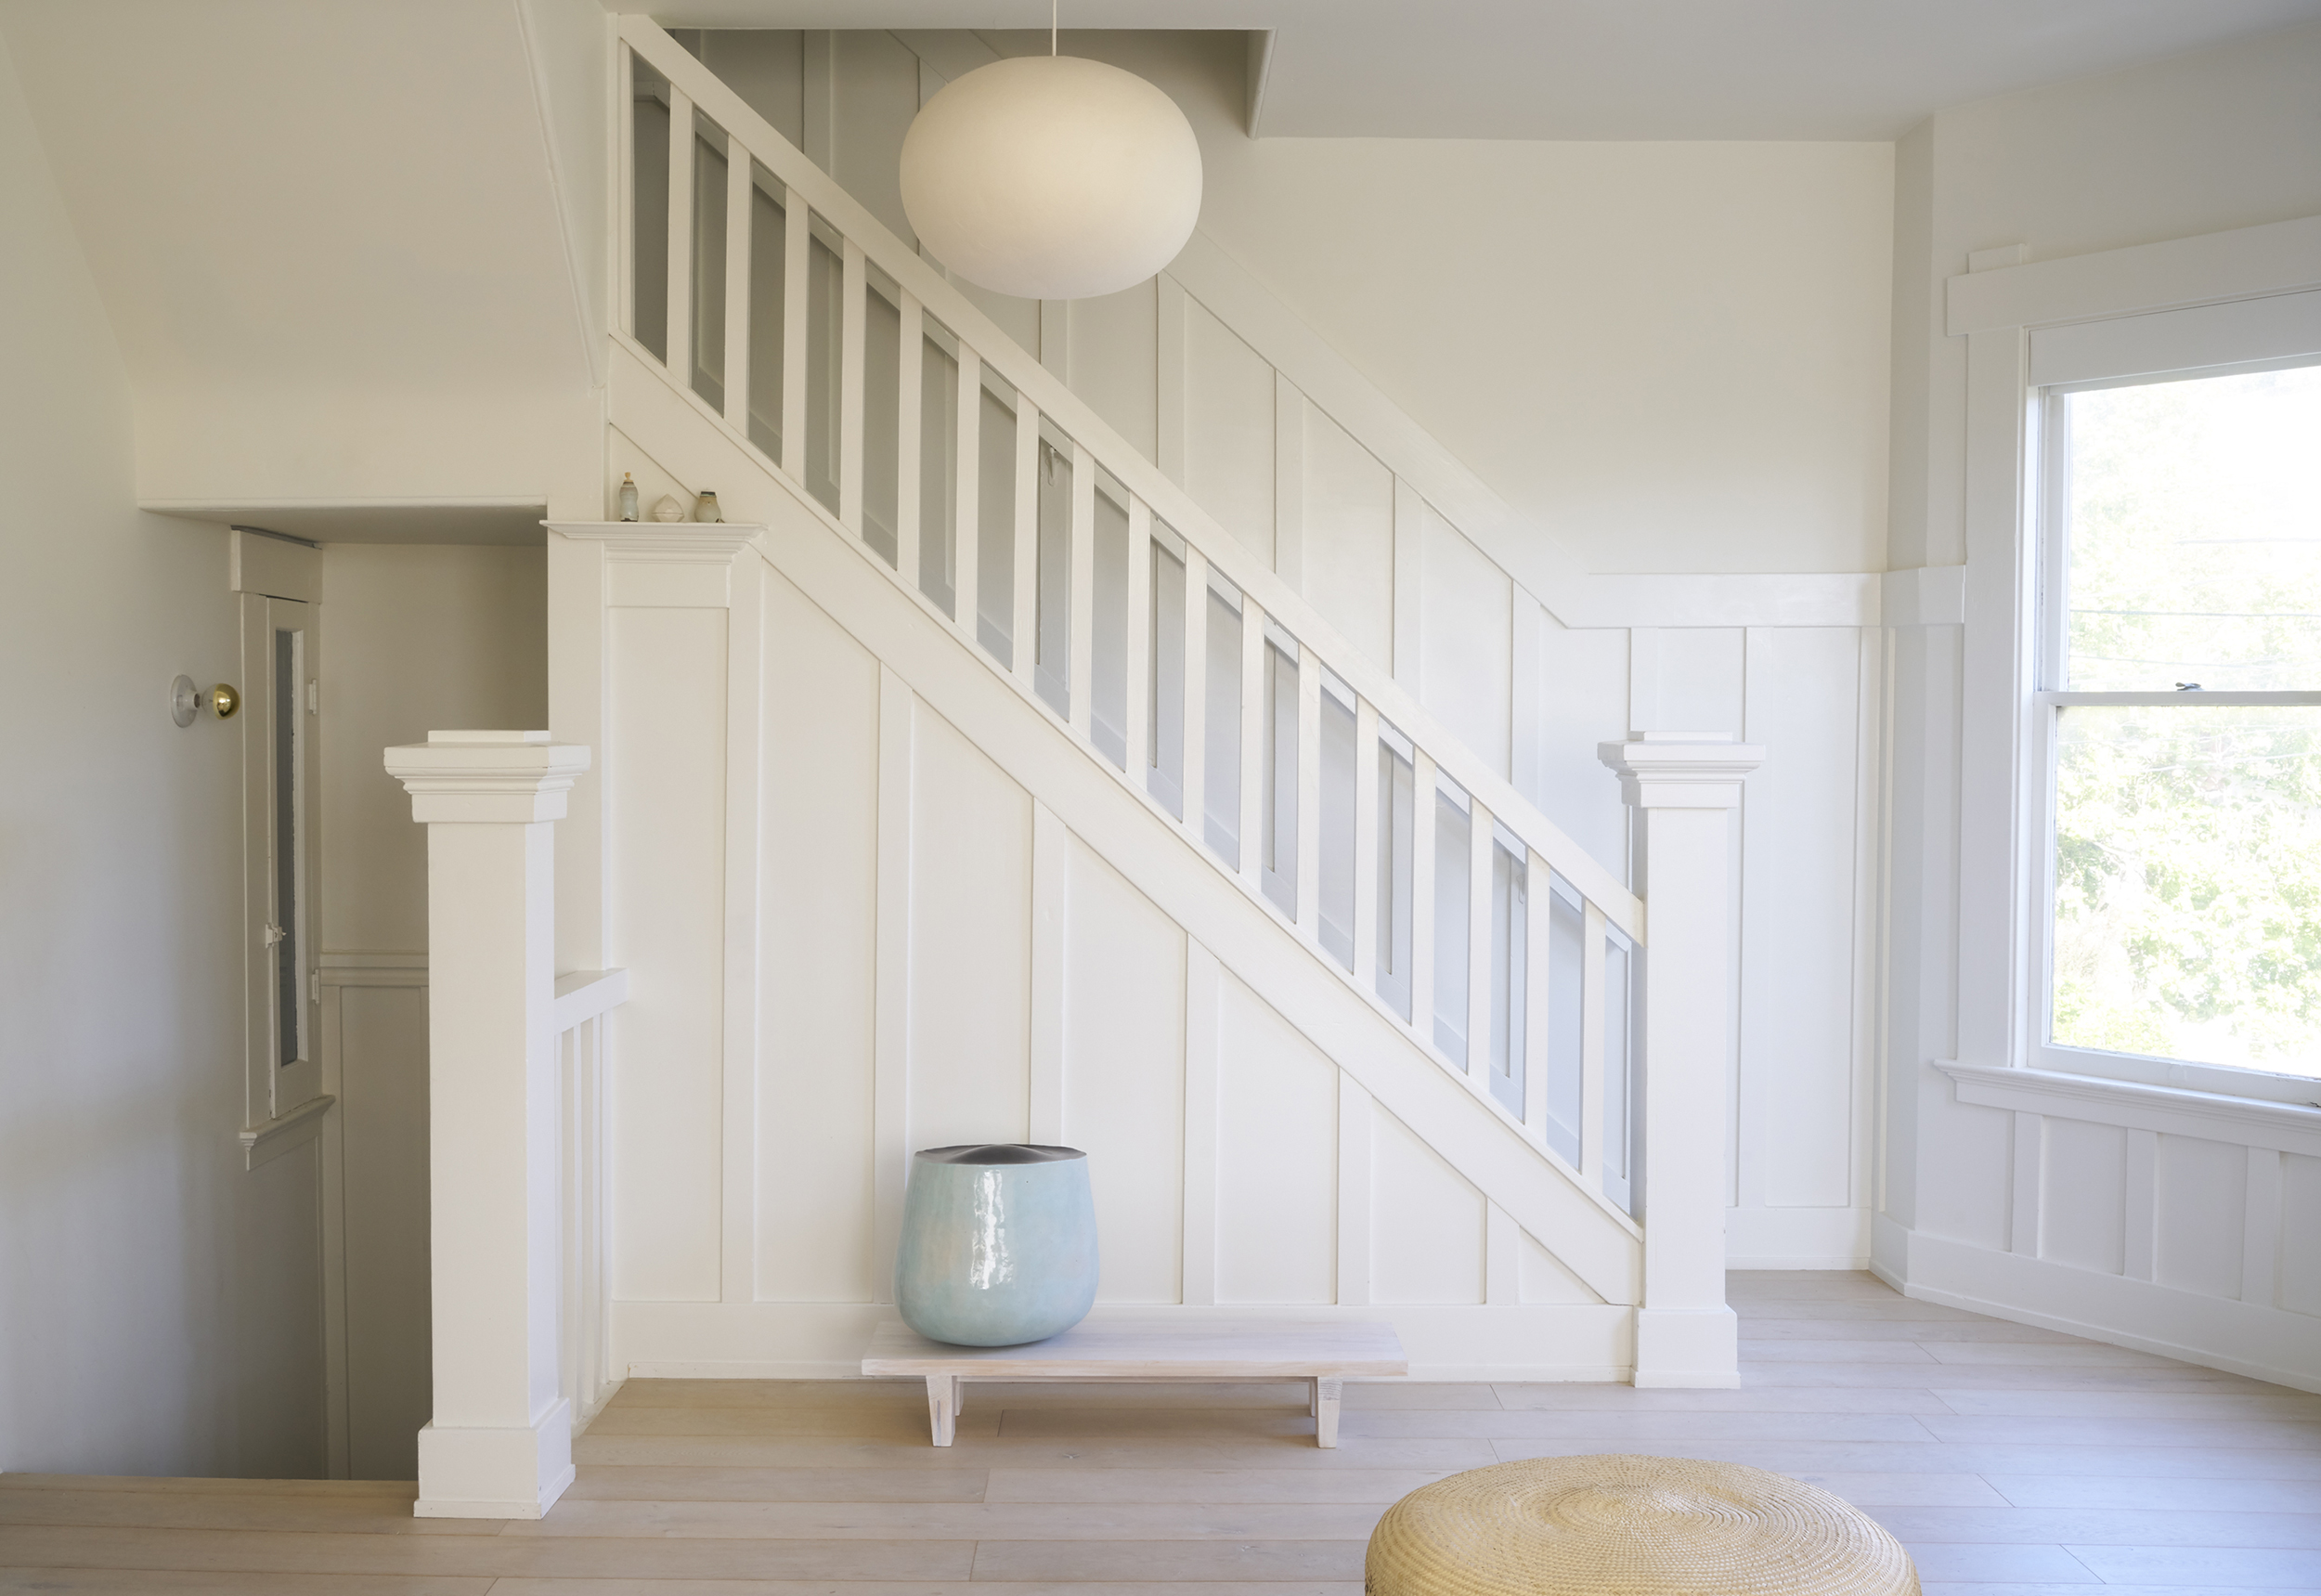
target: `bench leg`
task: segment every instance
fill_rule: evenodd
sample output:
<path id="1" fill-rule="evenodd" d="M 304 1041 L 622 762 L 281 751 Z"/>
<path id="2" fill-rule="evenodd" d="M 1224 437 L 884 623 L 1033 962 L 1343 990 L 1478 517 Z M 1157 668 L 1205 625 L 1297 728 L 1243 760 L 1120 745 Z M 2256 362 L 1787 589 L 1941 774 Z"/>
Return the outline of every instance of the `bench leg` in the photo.
<path id="1" fill-rule="evenodd" d="M 1321 1378 L 1315 1381 L 1315 1410 L 1317 1448 L 1333 1448 L 1337 1447 L 1342 1379 Z"/>
<path id="2" fill-rule="evenodd" d="M 954 1441 L 959 1384 L 958 1377 L 950 1375 L 927 1375 L 927 1380 L 932 1444 L 937 1447 L 950 1447 Z"/>

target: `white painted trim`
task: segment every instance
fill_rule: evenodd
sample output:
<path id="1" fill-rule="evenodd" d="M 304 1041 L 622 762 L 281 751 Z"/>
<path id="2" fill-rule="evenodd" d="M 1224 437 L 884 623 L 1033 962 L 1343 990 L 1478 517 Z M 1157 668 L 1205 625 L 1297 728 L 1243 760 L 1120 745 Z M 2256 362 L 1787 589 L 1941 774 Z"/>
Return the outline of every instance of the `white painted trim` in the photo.
<path id="1" fill-rule="evenodd" d="M 540 136 L 542 160 L 547 173 L 551 198 L 559 224 L 558 231 L 585 371 L 590 387 L 601 387 L 605 380 L 605 345 L 591 319 L 584 262 L 587 252 L 581 225 L 571 200 L 572 182 L 558 158 L 550 112 L 547 68 L 523 0 L 509 0 L 527 64 L 534 118 Z M 607 52 L 616 50 L 614 27 L 608 19 L 597 19 Z"/>
<path id="2" fill-rule="evenodd" d="M 2321 1109 L 2144 1083 L 2107 1077 L 2069 1075 L 2026 1068 L 1998 1068 L 1937 1059 L 1935 1066 L 1952 1081 L 1959 1102 L 2009 1109 L 2020 1113 L 2068 1119 L 2321 1157 Z"/>
<path id="3" fill-rule="evenodd" d="M 242 1129 L 237 1135 L 245 1158 L 245 1169 L 252 1170 L 317 1138 L 326 1116 L 337 1098 L 327 1094 L 310 1097 L 263 1123 Z"/>
<path id="4" fill-rule="evenodd" d="M 1951 337 L 2001 329 L 2142 313 L 2204 302 L 2293 292 L 2321 285 L 2321 215 L 1955 276 L 1948 279 L 1946 331 Z"/>
<path id="5" fill-rule="evenodd" d="M 625 968 L 594 971 L 577 971 L 559 977 L 555 981 L 552 1029 L 561 1034 L 625 1003 L 629 994 L 629 974 Z"/>
<path id="6" fill-rule="evenodd" d="M 1881 622 L 1888 628 L 1964 624 L 1965 608 L 1964 564 L 1890 571 L 1879 577 Z"/>
<path id="7" fill-rule="evenodd" d="M 1184 1013 L 1185 1131 L 1184 1137 L 1181 1296 L 1186 1305 L 1212 1305 L 1215 1303 L 1218 1136 L 1218 1069 L 1221 968 L 1214 955 L 1188 936 L 1186 940 Z"/>

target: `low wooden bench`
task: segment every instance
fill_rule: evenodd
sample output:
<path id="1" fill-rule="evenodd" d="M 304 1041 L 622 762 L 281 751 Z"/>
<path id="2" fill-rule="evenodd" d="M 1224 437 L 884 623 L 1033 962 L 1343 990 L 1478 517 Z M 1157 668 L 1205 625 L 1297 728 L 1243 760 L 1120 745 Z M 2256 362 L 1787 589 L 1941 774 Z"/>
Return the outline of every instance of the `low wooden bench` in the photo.
<path id="1" fill-rule="evenodd" d="M 1394 1330 L 1384 1324 L 1346 1321 L 1109 1318 L 1084 1322 L 1044 1342 L 1012 1347 L 977 1348 L 932 1343 L 895 1319 L 880 1324 L 861 1366 L 864 1376 L 912 1376 L 927 1380 L 933 1445 L 951 1446 L 968 1381 L 1044 1381 L 1298 1380 L 1306 1382 L 1318 1447 L 1336 1447 L 1342 1382 L 1349 1376 L 1400 1376 L 1409 1369 Z"/>

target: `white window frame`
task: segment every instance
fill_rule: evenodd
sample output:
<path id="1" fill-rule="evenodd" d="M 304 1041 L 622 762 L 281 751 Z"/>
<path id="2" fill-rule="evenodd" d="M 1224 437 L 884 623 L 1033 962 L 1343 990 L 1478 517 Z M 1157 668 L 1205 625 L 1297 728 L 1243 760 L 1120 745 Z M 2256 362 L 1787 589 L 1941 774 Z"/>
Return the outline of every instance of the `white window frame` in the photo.
<path id="1" fill-rule="evenodd" d="M 2054 474 L 2040 469 L 2055 392 L 2101 383 L 2303 363 L 2321 347 L 2321 217 L 1971 274 L 1949 279 L 1948 331 L 1967 342 L 1965 643 L 1960 752 L 1958 1059 L 2120 1079 L 2224 1096 L 2306 1103 L 2321 1096 L 2314 1078 L 2064 1046 L 2049 1043 L 2053 761 L 2057 710 L 2072 704 L 2178 702 L 2172 694 L 2078 694 L 2049 690 L 2060 663 L 2059 604 L 2062 541 L 2042 534 L 2054 523 Z M 2321 703 L 2321 694 L 2214 694 L 2200 702 Z"/>

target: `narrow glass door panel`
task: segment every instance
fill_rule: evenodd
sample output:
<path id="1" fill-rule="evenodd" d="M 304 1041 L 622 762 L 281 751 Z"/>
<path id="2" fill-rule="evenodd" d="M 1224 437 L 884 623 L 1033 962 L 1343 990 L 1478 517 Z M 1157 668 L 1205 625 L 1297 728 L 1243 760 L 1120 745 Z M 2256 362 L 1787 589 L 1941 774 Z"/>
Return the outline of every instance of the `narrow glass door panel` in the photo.
<path id="1" fill-rule="evenodd" d="M 1014 598 L 1017 412 L 1014 394 L 995 392 L 988 377 L 980 394 L 981 410 L 979 424 L 978 584 L 977 605 L 978 635 L 985 649 L 1005 668 L 1014 668 Z"/>
<path id="2" fill-rule="evenodd" d="M 749 441 L 778 463 L 782 448 L 782 412 L 786 331 L 786 188 L 763 167 L 754 166 L 751 221 L 747 410 Z"/>
<path id="3" fill-rule="evenodd" d="M 1524 1070 L 1527 957 L 1527 870 L 1524 858 L 1495 836 L 1491 857 L 1490 1044 L 1490 1083 L 1495 1096 L 1519 1119 L 1526 1113 Z"/>
<path id="4" fill-rule="evenodd" d="M 693 156 L 691 313 L 693 354 L 692 385 L 695 393 L 719 411 L 724 409 L 728 212 L 725 134 L 705 120 L 696 118 Z"/>
<path id="5" fill-rule="evenodd" d="M 668 305 L 669 132 L 668 84 L 659 73 L 632 53 L 632 194 L 634 223 L 632 235 L 630 330 L 639 344 L 666 364 L 668 354 Z"/>
<path id="6" fill-rule="evenodd" d="M 1185 564 L 1161 540 L 1166 529 L 1156 523 L 1151 549 L 1150 694 L 1147 759 L 1147 788 L 1174 818 L 1186 819 L 1184 779 L 1186 662 Z"/>
<path id="7" fill-rule="evenodd" d="M 1468 1028 L 1471 878 L 1470 858 L 1471 821 L 1469 811 L 1439 788 L 1435 794 L 1433 1039 L 1446 1056 L 1463 1068 L 1468 1064 Z"/>
<path id="8" fill-rule="evenodd" d="M 900 290 L 874 271 L 865 292 L 862 448 L 862 536 L 870 548 L 891 566 L 898 564 L 898 515 L 901 357 Z"/>
<path id="9" fill-rule="evenodd" d="M 1350 971 L 1354 967 L 1354 933 L 1355 882 L 1356 715 L 1348 696 L 1343 699 L 1326 674 L 1320 697 L 1319 757 L 1318 936 L 1324 950 Z"/>
<path id="10" fill-rule="evenodd" d="M 305 928 L 302 833 L 304 739 L 303 638 L 299 631 L 279 628 L 273 631 L 273 676 L 271 698 L 272 835 L 274 921 L 267 933 L 273 940 L 275 1063 L 279 1069 L 308 1058 L 304 1022 L 305 1006 L 301 961 Z"/>
<path id="11" fill-rule="evenodd" d="M 1126 725 L 1127 631 L 1129 538 L 1128 495 L 1117 483 L 1100 474 L 1095 492 L 1091 711 L 1091 733 L 1096 745 L 1118 768 L 1127 769 Z"/>
<path id="12" fill-rule="evenodd" d="M 1604 1119 L 1603 1188 L 1607 1196 L 1633 1216 L 1639 1212 L 1635 1161 L 1638 1087 L 1631 1047 L 1632 956 L 1628 944 L 1614 931 L 1605 936 L 1604 1001 Z"/>
<path id="13" fill-rule="evenodd" d="M 1393 1012 L 1407 1022 L 1413 1019 L 1412 972 L 1415 810 L 1415 776 L 1411 760 L 1382 734 L 1379 746 L 1380 813 L 1378 870 L 1378 992 Z"/>
<path id="14" fill-rule="evenodd" d="M 956 540 L 958 474 L 958 367 L 953 356 L 932 332 L 925 340 L 922 356 L 920 448 L 919 572 L 921 590 L 945 613 L 956 618 Z"/>

